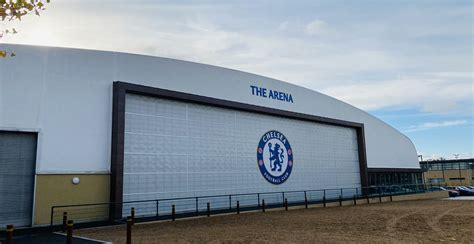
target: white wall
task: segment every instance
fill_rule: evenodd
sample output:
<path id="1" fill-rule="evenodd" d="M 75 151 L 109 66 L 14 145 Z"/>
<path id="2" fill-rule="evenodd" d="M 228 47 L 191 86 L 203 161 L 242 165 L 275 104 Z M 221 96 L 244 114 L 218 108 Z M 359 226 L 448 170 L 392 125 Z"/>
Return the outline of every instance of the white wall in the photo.
<path id="1" fill-rule="evenodd" d="M 361 123 L 365 124 L 368 167 L 393 167 L 418 168 L 417 154 L 412 142 L 404 135 L 381 121 L 360 110 L 326 95 L 290 84 L 269 78 L 233 70 L 189 62 L 162 58 L 129 54 L 75 49 L 13 45 L 0 45 L 17 53 L 15 58 L 0 59 L 0 129 L 40 131 L 37 167 L 37 173 L 109 171 L 110 166 L 112 91 L 112 82 L 117 80 L 234 101 Z M 255 96 L 251 94 L 250 84 L 293 94 L 294 104 Z"/>

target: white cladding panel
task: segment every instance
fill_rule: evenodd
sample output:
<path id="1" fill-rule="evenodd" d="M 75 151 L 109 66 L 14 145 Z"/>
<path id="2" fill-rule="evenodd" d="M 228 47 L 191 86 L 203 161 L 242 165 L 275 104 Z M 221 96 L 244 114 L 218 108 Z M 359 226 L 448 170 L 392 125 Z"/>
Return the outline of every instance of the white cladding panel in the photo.
<path id="1" fill-rule="evenodd" d="M 13 51 L 18 55 L 14 58 L 0 59 L 0 129 L 34 131 L 39 132 L 38 140 L 37 173 L 60 172 L 74 173 L 79 172 L 110 171 L 112 92 L 113 81 L 121 81 L 243 103 L 360 123 L 364 124 L 368 167 L 419 168 L 416 150 L 408 138 L 390 126 L 361 110 L 323 94 L 307 89 L 266 77 L 218 67 L 170 59 L 112 52 L 75 49 L 1 44 L 2 48 Z M 250 84 L 293 94 L 294 104 L 251 95 Z"/>
<path id="2" fill-rule="evenodd" d="M 353 188 L 351 195 L 355 194 L 355 188 L 360 188 L 360 180 L 357 138 L 355 129 L 321 124 L 311 122 L 222 108 L 137 95 L 126 94 L 125 130 L 125 144 L 123 201 L 146 200 L 228 194 L 320 189 Z M 277 130 L 284 134 L 289 141 L 293 150 L 294 162 L 292 173 L 286 182 L 277 186 L 266 181 L 260 173 L 256 158 L 258 144 L 262 135 L 271 130 Z"/>

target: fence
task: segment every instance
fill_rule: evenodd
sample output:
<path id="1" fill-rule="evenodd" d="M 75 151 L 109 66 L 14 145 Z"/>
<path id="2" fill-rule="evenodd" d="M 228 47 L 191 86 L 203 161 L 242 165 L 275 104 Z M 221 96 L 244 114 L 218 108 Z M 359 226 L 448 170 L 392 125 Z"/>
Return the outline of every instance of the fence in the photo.
<path id="1" fill-rule="evenodd" d="M 439 191 L 441 185 L 417 184 L 409 185 L 374 186 L 370 187 L 351 188 L 274 192 L 249 193 L 222 195 L 176 198 L 121 202 L 59 206 L 52 206 L 50 225 L 52 230 L 61 228 L 68 219 L 73 220 L 76 226 L 99 226 L 125 223 L 133 208 L 134 220 L 141 222 L 150 221 L 224 213 L 254 210 L 313 204 L 322 204 L 360 199 L 370 197 L 378 197 L 409 194 L 430 191 Z M 115 218 L 110 212 L 114 209 L 122 209 L 121 216 Z"/>

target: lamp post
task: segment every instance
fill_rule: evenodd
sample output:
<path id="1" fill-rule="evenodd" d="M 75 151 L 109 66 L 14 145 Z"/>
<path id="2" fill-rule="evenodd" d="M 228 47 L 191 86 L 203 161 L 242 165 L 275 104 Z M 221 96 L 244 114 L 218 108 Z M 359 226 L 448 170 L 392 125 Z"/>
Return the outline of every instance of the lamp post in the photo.
<path id="1" fill-rule="evenodd" d="M 458 166 L 459 178 L 460 183 L 462 186 L 461 170 L 461 164 L 462 163 L 458 162 Z M 451 154 L 455 157 L 455 158 L 457 161 L 460 154 Z"/>
<path id="2" fill-rule="evenodd" d="M 423 161 L 423 156 L 422 155 L 418 155 L 418 158 L 420 158 L 420 161 Z"/>
<path id="3" fill-rule="evenodd" d="M 425 177 L 425 171 L 423 168 L 422 175 L 422 183 L 425 184 L 426 184 Z M 423 161 L 423 157 L 420 153 L 420 155 L 418 155 L 419 162 L 422 162 Z M 425 166 L 425 169 L 427 169 L 426 171 L 430 170 L 429 169 L 429 168 Z"/>

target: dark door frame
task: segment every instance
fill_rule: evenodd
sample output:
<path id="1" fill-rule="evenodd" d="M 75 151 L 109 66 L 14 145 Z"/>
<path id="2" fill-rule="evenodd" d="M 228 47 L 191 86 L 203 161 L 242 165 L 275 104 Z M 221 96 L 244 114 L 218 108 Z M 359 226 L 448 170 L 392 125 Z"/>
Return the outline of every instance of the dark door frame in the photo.
<path id="1" fill-rule="evenodd" d="M 112 133 L 111 156 L 111 184 L 110 201 L 117 204 L 111 204 L 110 215 L 111 219 L 121 218 L 122 214 L 122 209 L 119 203 L 122 203 L 123 191 L 124 143 L 125 125 L 125 103 L 127 93 L 163 98 L 167 99 L 213 106 L 238 110 L 243 111 L 252 112 L 313 122 L 344 127 L 352 128 L 356 130 L 358 146 L 358 152 L 361 187 L 368 187 L 367 162 L 365 140 L 364 124 L 300 113 L 248 104 L 180 92 L 119 81 L 115 81 L 113 85 Z"/>

